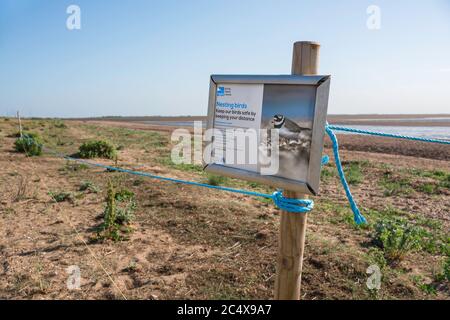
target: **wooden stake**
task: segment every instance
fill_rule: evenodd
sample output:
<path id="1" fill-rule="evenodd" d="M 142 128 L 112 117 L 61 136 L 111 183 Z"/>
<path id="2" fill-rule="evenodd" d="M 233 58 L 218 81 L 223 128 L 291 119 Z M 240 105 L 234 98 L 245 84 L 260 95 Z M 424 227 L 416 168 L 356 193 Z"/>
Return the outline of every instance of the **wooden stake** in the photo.
<path id="1" fill-rule="evenodd" d="M 307 213 L 294 213 L 283 211 L 281 213 L 279 240 L 279 246 L 277 264 L 277 271 L 275 283 L 275 299 L 280 300 L 300 300 L 301 279 L 307 220 Z M 294 75 L 313 75 L 318 73 L 319 51 L 320 46 L 319 43 L 302 41 L 294 43 L 292 65 L 292 69 L 291 73 Z M 288 198 L 306 198 L 306 196 L 292 191 L 284 191 L 284 196 Z"/>
<path id="2" fill-rule="evenodd" d="M 19 127 L 19 132 L 21 138 L 22 136 L 22 128 L 20 115 L 19 111 L 17 111 L 17 115 Z"/>

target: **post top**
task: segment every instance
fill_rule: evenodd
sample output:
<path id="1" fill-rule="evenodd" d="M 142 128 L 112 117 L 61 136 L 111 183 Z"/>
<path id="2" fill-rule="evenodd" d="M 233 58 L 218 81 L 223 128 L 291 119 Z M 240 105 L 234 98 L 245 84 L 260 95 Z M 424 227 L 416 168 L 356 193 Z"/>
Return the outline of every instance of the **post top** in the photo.
<path id="1" fill-rule="evenodd" d="M 294 46 L 297 45 L 307 44 L 316 46 L 320 46 L 320 43 L 315 41 L 296 41 L 295 43 L 294 41 Z"/>

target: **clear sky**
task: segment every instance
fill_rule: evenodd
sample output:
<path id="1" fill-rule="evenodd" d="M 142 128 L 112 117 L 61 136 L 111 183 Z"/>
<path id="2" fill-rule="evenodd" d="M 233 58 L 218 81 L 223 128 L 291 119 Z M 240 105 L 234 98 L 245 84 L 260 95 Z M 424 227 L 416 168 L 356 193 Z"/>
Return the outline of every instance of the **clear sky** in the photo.
<path id="1" fill-rule="evenodd" d="M 13 115 L 18 108 L 26 116 L 66 117 L 112 115 L 206 115 L 209 80 L 209 74 L 285 74 L 290 72 L 292 43 L 298 40 L 313 40 L 322 43 L 320 73 L 332 75 L 329 113 L 450 113 L 450 0 L 419 1 L 393 0 L 380 1 L 350 0 L 337 1 L 193 0 L 126 0 L 0 0 L 0 115 Z M 81 30 L 66 29 L 67 7 L 76 3 L 81 9 Z M 369 16 L 366 11 L 369 5 L 377 5 L 381 10 L 380 30 L 370 30 L 366 23 Z"/>

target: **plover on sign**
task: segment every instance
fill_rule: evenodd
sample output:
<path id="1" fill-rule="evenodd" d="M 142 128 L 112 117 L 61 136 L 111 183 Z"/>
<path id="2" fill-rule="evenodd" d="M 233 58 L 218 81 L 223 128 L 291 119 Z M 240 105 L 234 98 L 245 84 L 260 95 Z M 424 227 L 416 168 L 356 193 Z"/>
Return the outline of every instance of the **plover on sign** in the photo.
<path id="1" fill-rule="evenodd" d="M 290 140 L 303 140 L 307 137 L 311 137 L 311 129 L 309 128 L 301 127 L 291 120 L 282 115 L 274 115 L 272 122 L 274 128 L 279 129 L 279 133 L 280 137 Z"/>

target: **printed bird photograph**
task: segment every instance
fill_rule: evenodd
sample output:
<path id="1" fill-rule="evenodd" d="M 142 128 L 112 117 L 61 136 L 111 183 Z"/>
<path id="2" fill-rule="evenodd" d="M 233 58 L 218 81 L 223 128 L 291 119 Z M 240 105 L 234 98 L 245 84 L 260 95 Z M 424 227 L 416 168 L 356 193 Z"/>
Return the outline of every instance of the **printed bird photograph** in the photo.
<path id="1" fill-rule="evenodd" d="M 260 140 L 260 159 L 264 159 L 265 155 L 263 151 L 268 150 L 273 150 L 274 144 L 278 144 L 279 160 L 279 168 L 276 176 L 296 180 L 306 181 L 309 162 L 314 112 L 315 94 L 312 87 L 306 86 L 293 86 L 265 85 L 262 112 L 261 128 L 267 131 L 269 138 Z M 278 134 L 278 139 L 272 139 L 270 132 L 272 130 L 277 130 Z"/>

